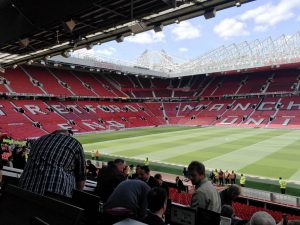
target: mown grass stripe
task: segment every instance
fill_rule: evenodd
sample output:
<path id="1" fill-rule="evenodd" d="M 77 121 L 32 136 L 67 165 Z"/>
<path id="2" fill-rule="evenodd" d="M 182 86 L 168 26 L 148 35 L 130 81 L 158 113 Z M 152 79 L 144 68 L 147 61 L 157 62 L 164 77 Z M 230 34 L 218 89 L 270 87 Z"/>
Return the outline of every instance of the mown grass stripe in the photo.
<path id="1" fill-rule="evenodd" d="M 146 141 L 140 145 L 134 146 L 134 145 L 130 148 L 126 150 L 115 152 L 115 154 L 127 156 L 134 156 L 142 154 L 148 154 L 166 149 L 172 149 L 173 147 L 177 147 L 181 146 L 183 150 L 187 144 L 195 142 L 204 141 L 217 137 L 221 137 L 225 135 L 227 132 L 223 130 L 213 130 L 213 132 L 197 133 L 179 136 L 173 136 L 172 138 L 160 140 L 152 140 L 150 145 L 149 146 L 149 142 Z M 235 131 L 232 133 L 238 133 L 241 131 Z"/>
<path id="2" fill-rule="evenodd" d="M 277 136 L 272 137 L 265 140 L 249 146 L 244 147 L 238 150 L 221 156 L 205 162 L 207 166 L 212 167 L 218 166 L 221 168 L 231 168 L 237 171 L 248 173 L 250 171 L 242 169 L 275 152 L 295 141 L 299 138 L 293 131 L 287 131 L 284 134 Z M 262 175 L 260 174 L 252 174 L 255 175 Z"/>
<path id="3" fill-rule="evenodd" d="M 200 151 L 205 148 L 221 144 L 235 140 L 253 135 L 253 133 L 258 132 L 262 133 L 267 131 L 262 130 L 258 130 L 258 131 L 253 129 L 249 130 L 248 129 L 243 132 L 235 133 L 227 133 L 227 135 L 220 137 L 213 138 L 208 140 L 202 140 L 191 143 L 185 145 L 184 149 L 180 146 L 177 147 L 167 148 L 163 150 L 148 154 L 140 155 L 139 155 L 135 157 L 142 158 L 149 157 L 149 159 L 158 160 L 166 160 L 173 157 L 180 155 L 197 151 Z"/>
<path id="4" fill-rule="evenodd" d="M 281 140 L 286 144 L 277 151 L 245 167 L 240 171 L 246 172 L 252 174 L 258 174 L 262 176 L 272 177 L 277 178 L 281 176 L 285 179 L 296 180 L 300 180 L 296 172 L 300 169 L 299 163 L 300 157 L 300 143 L 299 136 L 298 132 L 294 132 L 288 136 L 285 140 Z M 289 144 L 287 143 L 292 142 Z"/>
<path id="5" fill-rule="evenodd" d="M 281 136 L 282 132 L 278 132 L 274 133 L 274 131 L 270 132 L 271 131 L 266 129 L 264 133 L 257 134 L 256 131 L 253 135 L 249 136 L 236 140 L 235 140 L 217 145 L 211 146 L 201 150 L 186 154 L 182 154 L 172 158 L 170 158 L 166 160 L 167 162 L 180 163 L 188 164 L 191 160 L 196 160 L 204 162 L 218 157 L 235 151 L 245 146 L 246 145 L 248 146 L 275 136 L 280 134 Z M 229 169 L 231 168 L 227 168 L 225 169 Z M 230 162 L 233 163 L 235 162 Z M 226 168 L 221 168 L 224 169 Z"/>
<path id="6" fill-rule="evenodd" d="M 165 133 L 173 133 L 171 132 L 178 133 L 183 132 L 189 130 L 199 129 L 203 129 L 204 128 L 196 127 L 175 126 L 173 127 L 165 127 L 143 128 L 139 128 L 131 130 L 127 130 L 108 132 L 89 134 L 79 135 L 75 137 L 83 144 L 89 144 L 97 142 L 106 142 L 115 141 L 119 140 L 122 141 L 122 139 L 135 138 L 142 136 L 153 135 L 158 134 L 156 135 L 161 135 Z"/>

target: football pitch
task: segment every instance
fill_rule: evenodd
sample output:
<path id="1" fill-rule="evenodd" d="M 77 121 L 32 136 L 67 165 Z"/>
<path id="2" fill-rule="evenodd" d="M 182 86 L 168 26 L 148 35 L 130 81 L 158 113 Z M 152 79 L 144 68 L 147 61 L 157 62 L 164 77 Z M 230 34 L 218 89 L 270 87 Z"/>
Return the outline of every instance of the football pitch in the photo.
<path id="1" fill-rule="evenodd" d="M 98 149 L 101 154 L 120 156 L 144 160 L 147 156 L 150 161 L 161 162 L 186 166 L 190 161 L 195 160 L 203 162 L 209 168 L 228 170 L 234 170 L 238 172 L 261 177 L 277 178 L 280 176 L 287 180 L 296 181 L 300 182 L 300 130 L 275 129 L 235 128 L 207 127 L 208 128 L 194 127 L 159 127 L 155 128 L 146 128 L 105 133 L 91 134 L 81 135 L 77 137 L 82 144 L 85 151 L 90 152 Z"/>

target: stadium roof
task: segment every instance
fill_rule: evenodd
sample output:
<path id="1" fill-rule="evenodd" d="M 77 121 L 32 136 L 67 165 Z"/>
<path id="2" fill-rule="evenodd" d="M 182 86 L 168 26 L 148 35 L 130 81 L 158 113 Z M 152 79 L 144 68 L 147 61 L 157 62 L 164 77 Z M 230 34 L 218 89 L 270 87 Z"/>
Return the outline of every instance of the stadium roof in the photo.
<path id="1" fill-rule="evenodd" d="M 250 2 L 255 0 L 149 0 L 145 1 L 141 0 L 118 0 L 114 1 L 106 0 L 88 0 L 84 1 L 76 0 L 43 1 L 37 0 L 1 0 L 0 5 L 0 67 L 4 68 L 18 64 L 64 53 L 68 55 L 68 51 L 85 47 L 89 48 L 96 44 L 107 42 L 113 40 L 121 41 L 126 36 L 152 29 L 158 31 L 165 25 L 203 15 L 207 18 L 213 17 L 215 12 L 220 10 Z"/>
<path id="2" fill-rule="evenodd" d="M 103 69 L 120 73 L 150 76 L 169 77 L 178 77 L 203 74 L 231 74 L 235 73 L 268 70 L 274 68 L 296 68 L 300 67 L 300 31 L 291 36 L 283 35 L 276 39 L 269 37 L 264 40 L 255 40 L 251 42 L 234 43 L 227 46 L 222 46 L 203 55 L 195 59 L 189 61 L 177 58 L 163 51 L 145 51 L 137 60 L 133 62 L 121 60 L 104 56 L 95 56 L 88 53 L 74 52 L 70 58 L 56 57 L 51 58 L 48 62 L 54 64 L 59 64 L 85 69 L 96 70 Z"/>

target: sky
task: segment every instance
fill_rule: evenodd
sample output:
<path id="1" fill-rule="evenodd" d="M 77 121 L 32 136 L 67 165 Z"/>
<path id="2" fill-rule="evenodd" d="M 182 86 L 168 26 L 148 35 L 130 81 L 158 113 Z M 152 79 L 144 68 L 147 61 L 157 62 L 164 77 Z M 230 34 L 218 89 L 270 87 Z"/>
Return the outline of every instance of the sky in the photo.
<path id="1" fill-rule="evenodd" d="M 94 55 L 103 55 L 112 58 L 133 61 L 139 57 L 145 50 L 150 50 L 159 51 L 163 49 L 169 54 L 175 57 L 186 60 L 195 58 L 211 51 L 223 45 L 229 45 L 233 43 L 240 43 L 244 41 L 253 41 L 256 39 L 264 40 L 271 36 L 274 40 L 284 34 L 291 36 L 300 31 L 300 0 L 256 0 L 256 1 L 244 4 L 240 7 L 234 7 L 217 12 L 216 17 L 207 20 L 203 17 L 199 17 L 164 27 L 162 32 L 155 33 L 154 31 L 148 31 L 134 36 L 126 37 L 123 42 L 119 43 L 115 41 L 108 42 L 100 45 L 94 46 L 92 50 L 83 49 L 78 51 L 88 52 Z"/>

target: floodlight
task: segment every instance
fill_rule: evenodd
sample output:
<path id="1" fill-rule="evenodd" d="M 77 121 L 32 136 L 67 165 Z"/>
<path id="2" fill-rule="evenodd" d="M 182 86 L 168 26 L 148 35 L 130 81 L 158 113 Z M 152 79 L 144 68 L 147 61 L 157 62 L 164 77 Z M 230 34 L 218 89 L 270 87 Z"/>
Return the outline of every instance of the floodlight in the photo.
<path id="1" fill-rule="evenodd" d="M 118 36 L 116 39 L 116 43 L 117 41 L 119 43 L 124 41 L 124 36 L 120 35 L 122 36 Z"/>
<path id="2" fill-rule="evenodd" d="M 146 27 L 146 24 L 142 22 L 137 21 L 135 22 L 131 25 L 128 26 L 129 28 L 132 32 L 133 33 L 138 33 L 144 31 Z"/>
<path id="3" fill-rule="evenodd" d="M 69 58 L 71 55 L 69 50 L 65 50 L 67 51 L 64 51 L 61 55 L 65 58 Z"/>
<path id="4" fill-rule="evenodd" d="M 29 38 L 27 38 L 20 40 L 19 43 L 21 47 L 27 47 L 28 46 L 30 42 Z"/>
<path id="5" fill-rule="evenodd" d="M 239 1 L 236 1 L 236 5 L 235 3 L 236 7 L 240 7 L 241 5 L 241 1 L 237 0 Z"/>
<path id="6" fill-rule="evenodd" d="M 216 13 L 216 9 L 214 7 L 213 9 L 209 9 L 205 11 L 204 15 L 205 19 L 210 19 L 215 17 Z"/>
<path id="7" fill-rule="evenodd" d="M 163 25 L 161 24 L 157 25 L 156 24 L 153 28 L 154 31 L 157 32 L 161 32 L 163 29 Z"/>
<path id="8" fill-rule="evenodd" d="M 76 23 L 73 19 L 70 19 L 70 20 L 63 23 L 63 25 L 64 29 L 68 32 L 72 32 L 77 24 Z"/>

